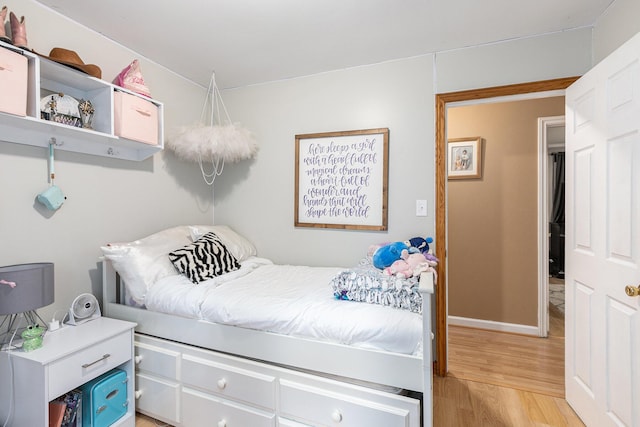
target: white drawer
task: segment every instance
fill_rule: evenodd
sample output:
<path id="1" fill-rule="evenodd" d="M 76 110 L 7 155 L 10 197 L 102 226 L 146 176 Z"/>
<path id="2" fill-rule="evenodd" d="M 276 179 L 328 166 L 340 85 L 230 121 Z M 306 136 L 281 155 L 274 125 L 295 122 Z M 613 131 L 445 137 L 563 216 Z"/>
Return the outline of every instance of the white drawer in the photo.
<path id="1" fill-rule="evenodd" d="M 299 423 L 288 419 L 282 418 L 278 418 L 278 426 L 281 427 L 313 427 L 312 425 Z"/>
<path id="2" fill-rule="evenodd" d="M 187 355 L 183 355 L 182 364 L 182 374 L 183 384 L 188 385 L 212 392 L 225 397 L 234 399 L 271 410 L 275 410 L 275 377 L 240 368 Z"/>
<path id="3" fill-rule="evenodd" d="M 383 404 L 368 400 L 325 390 L 307 385 L 285 380 L 280 380 L 280 416 L 315 425 L 329 426 L 352 426 L 357 427 L 366 426 L 405 427 L 410 425 L 410 412 L 406 409 Z"/>
<path id="4" fill-rule="evenodd" d="M 127 332 L 98 343 L 54 362 L 49 365 L 48 370 L 49 379 L 55 379 L 49 382 L 48 400 L 52 400 L 61 395 L 112 369 L 131 359 L 132 355 L 132 331 Z"/>
<path id="5" fill-rule="evenodd" d="M 166 421 L 175 424 L 180 422 L 179 414 L 180 390 L 179 384 L 167 381 L 142 374 L 136 374 L 136 397 L 136 409 L 144 413 L 152 414 L 155 418 L 161 418 Z"/>
<path id="6" fill-rule="evenodd" d="M 134 342 L 135 352 L 135 362 L 136 370 L 140 372 L 148 373 L 168 378 L 174 380 L 178 380 L 180 353 L 144 343 Z"/>
<path id="7" fill-rule="evenodd" d="M 209 427 L 213 426 L 226 427 L 273 427 L 277 424 L 275 414 L 258 410 L 194 390 L 189 389 L 185 387 L 182 393 L 182 404 L 183 420 L 182 425 L 190 427 Z"/>

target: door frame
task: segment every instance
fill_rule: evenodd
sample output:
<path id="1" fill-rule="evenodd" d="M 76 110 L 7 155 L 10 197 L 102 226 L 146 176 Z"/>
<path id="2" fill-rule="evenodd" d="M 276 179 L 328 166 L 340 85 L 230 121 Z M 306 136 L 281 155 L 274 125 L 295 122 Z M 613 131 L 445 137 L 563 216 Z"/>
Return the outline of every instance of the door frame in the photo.
<path id="1" fill-rule="evenodd" d="M 435 255 L 440 261 L 438 268 L 437 283 L 435 292 L 436 306 L 436 354 L 435 373 L 439 376 L 446 376 L 448 360 L 447 349 L 448 342 L 447 295 L 447 214 L 447 170 L 446 166 L 447 146 L 447 125 L 446 116 L 448 104 L 502 97 L 563 90 L 576 81 L 578 77 L 569 77 L 535 82 L 507 85 L 487 88 L 445 93 L 435 95 L 436 122 L 435 127 L 436 210 Z"/>
<path id="2" fill-rule="evenodd" d="M 548 134 L 551 128 L 565 126 L 565 116 L 559 116 L 539 117 L 538 122 L 538 234 L 538 275 L 538 336 L 547 338 L 549 330 L 549 222 L 549 199 L 551 194 L 550 181 L 550 152 L 551 147 L 549 143 Z"/>

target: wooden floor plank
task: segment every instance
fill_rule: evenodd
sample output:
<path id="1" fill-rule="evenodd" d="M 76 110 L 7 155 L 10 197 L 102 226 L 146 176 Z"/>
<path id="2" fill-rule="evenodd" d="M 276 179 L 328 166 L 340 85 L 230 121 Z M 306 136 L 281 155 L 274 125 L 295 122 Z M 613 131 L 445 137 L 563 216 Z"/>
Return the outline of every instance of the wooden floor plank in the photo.
<path id="1" fill-rule="evenodd" d="M 449 326 L 449 377 L 434 377 L 434 426 L 525 427 L 585 427 L 564 398 L 564 314 L 550 306 L 549 338 L 543 338 L 454 326 Z"/>
<path id="2" fill-rule="evenodd" d="M 557 317 L 562 313 L 552 313 L 556 328 L 545 338 L 456 326 L 449 326 L 449 374 L 458 378 L 560 397 L 564 397 L 564 328 L 559 327 Z"/>

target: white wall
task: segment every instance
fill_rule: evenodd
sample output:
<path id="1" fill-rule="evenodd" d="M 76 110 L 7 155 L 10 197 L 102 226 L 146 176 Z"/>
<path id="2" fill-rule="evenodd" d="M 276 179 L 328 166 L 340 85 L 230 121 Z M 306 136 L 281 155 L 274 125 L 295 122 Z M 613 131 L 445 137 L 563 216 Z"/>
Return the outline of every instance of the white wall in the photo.
<path id="1" fill-rule="evenodd" d="M 215 186 L 215 222 L 229 224 L 251 238 L 256 244 L 260 255 L 282 262 L 318 265 L 354 265 L 366 252 L 368 244 L 405 239 L 416 236 L 433 236 L 435 228 L 434 93 L 452 91 L 580 75 L 590 68 L 591 32 L 583 29 L 538 37 L 429 55 L 266 84 L 225 91 L 223 97 L 233 120 L 241 122 L 257 134 L 261 148 L 256 161 L 229 166 Z M 387 232 L 379 232 L 294 228 L 294 140 L 295 134 L 372 128 L 390 127 L 389 204 L 389 228 Z M 428 218 L 415 217 L 415 199 L 428 199 Z"/>
<path id="2" fill-rule="evenodd" d="M 55 263 L 55 303 L 40 312 L 49 318 L 56 310 L 67 309 L 74 297 L 83 292 L 92 292 L 100 297 L 101 279 L 97 264 L 101 245 L 114 241 L 132 240 L 171 225 L 190 223 L 213 223 L 212 189 L 202 182 L 198 167 L 182 162 L 166 151 L 141 162 L 127 161 L 60 151 L 56 152 L 56 182 L 69 198 L 55 214 L 42 208 L 35 200 L 36 194 L 47 187 L 47 149 L 0 142 L 0 265 L 48 261 Z M 104 80 L 111 81 L 116 74 L 136 57 L 140 60 L 143 76 L 154 98 L 164 102 L 166 130 L 169 135 L 177 126 L 191 122 L 199 116 L 206 89 L 194 84 L 87 29 L 30 0 L 8 0 L 3 3 L 19 17 L 25 15 L 29 47 L 40 53 L 48 54 L 51 48 L 57 46 L 75 50 L 86 63 L 92 63 L 101 66 Z"/>
<path id="3" fill-rule="evenodd" d="M 593 63 L 596 64 L 633 36 L 640 31 L 640 21 L 637 16 L 640 16 L 640 3 L 636 0 L 615 0 L 607 10 L 597 21 L 594 30 L 593 55 Z"/>
<path id="4" fill-rule="evenodd" d="M 507 42 L 491 44 L 438 53 L 436 57 L 437 81 L 434 89 L 436 93 L 442 93 L 529 82 L 582 75 L 591 65 L 591 29 L 584 28 L 576 30 L 554 33 Z"/>
<path id="5" fill-rule="evenodd" d="M 350 265 L 364 256 L 369 244 L 400 238 L 433 235 L 434 225 L 433 209 L 434 191 L 434 148 L 429 142 L 434 134 L 433 119 L 434 99 L 430 89 L 432 78 L 432 55 L 332 72 L 290 80 L 226 91 L 223 95 L 232 119 L 241 122 L 256 133 L 260 146 L 257 159 L 251 163 L 240 163 L 227 168 L 215 185 L 215 222 L 229 224 L 251 238 L 256 243 L 260 255 L 286 263 Z M 364 129 L 389 127 L 389 232 L 370 232 L 327 229 L 294 228 L 294 151 L 296 134 Z M 428 217 L 415 217 L 415 199 L 430 200 Z"/>

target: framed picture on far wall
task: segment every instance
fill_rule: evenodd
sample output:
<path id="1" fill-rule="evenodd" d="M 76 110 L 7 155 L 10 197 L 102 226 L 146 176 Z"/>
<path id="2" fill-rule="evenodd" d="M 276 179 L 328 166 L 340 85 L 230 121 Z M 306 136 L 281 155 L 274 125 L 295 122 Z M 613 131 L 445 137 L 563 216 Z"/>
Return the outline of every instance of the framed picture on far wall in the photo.
<path id="1" fill-rule="evenodd" d="M 448 179 L 475 179 L 482 178 L 482 137 L 470 137 L 468 138 L 458 138 L 448 140 L 447 163 Z"/>

